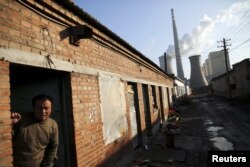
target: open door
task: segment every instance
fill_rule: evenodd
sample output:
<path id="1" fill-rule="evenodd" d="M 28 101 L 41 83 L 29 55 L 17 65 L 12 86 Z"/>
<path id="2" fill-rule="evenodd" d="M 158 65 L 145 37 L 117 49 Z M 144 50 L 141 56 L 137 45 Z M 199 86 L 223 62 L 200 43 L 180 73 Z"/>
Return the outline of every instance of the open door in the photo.
<path id="1" fill-rule="evenodd" d="M 142 87 L 143 99 L 144 109 L 145 121 L 146 125 L 147 133 L 148 136 L 152 136 L 153 132 L 152 131 L 151 116 L 150 111 L 149 96 L 148 91 L 148 85 L 143 84 Z"/>
<path id="2" fill-rule="evenodd" d="M 141 124 L 139 108 L 138 95 L 137 88 L 135 83 L 128 83 L 128 88 L 127 92 L 129 105 L 130 115 L 130 122 L 132 134 L 132 142 L 133 148 L 137 148 L 137 147 L 142 145 L 142 137 Z"/>
<path id="3" fill-rule="evenodd" d="M 59 141 L 58 156 L 58 160 L 56 165 L 60 167 L 70 167 L 70 162 L 69 153 L 70 155 L 69 146 L 69 136 L 70 130 L 68 124 L 72 123 L 70 119 L 69 114 L 71 111 L 70 102 L 70 98 L 65 98 L 66 94 L 67 94 L 66 90 L 70 90 L 69 87 L 70 86 L 67 81 L 69 74 L 65 72 L 58 72 L 58 71 L 39 68 L 27 66 L 11 64 L 10 69 L 10 74 L 11 96 L 11 110 L 17 112 L 32 112 L 32 107 L 31 100 L 32 102 L 32 97 L 38 94 L 47 94 L 54 98 L 54 104 L 52 113 L 51 117 L 58 123 L 59 133 Z"/>

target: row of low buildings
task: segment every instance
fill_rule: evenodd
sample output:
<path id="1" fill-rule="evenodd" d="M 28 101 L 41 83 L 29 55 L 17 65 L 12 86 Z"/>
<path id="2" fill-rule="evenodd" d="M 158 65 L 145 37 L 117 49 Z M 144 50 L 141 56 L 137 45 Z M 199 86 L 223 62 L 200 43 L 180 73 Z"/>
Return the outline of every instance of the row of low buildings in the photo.
<path id="1" fill-rule="evenodd" d="M 13 153 L 11 133 L 12 129 L 10 117 L 11 111 L 26 112 L 32 112 L 31 99 L 35 94 L 44 93 L 51 95 L 56 100 L 52 117 L 57 121 L 60 132 L 60 141 L 57 165 L 61 167 L 114 166 L 127 166 L 133 159 L 134 148 L 147 144 L 148 138 L 156 132 L 161 122 L 166 120 L 170 106 L 173 101 L 172 97 L 175 93 L 175 85 L 182 85 L 179 79 L 175 80 L 173 76 L 167 74 L 150 60 L 110 30 L 70 1 L 50 0 L 39 1 L 29 0 L 0 0 L 0 123 L 0 166 L 9 167 L 13 166 Z M 184 93 L 177 87 L 176 92 Z"/>
<path id="2" fill-rule="evenodd" d="M 232 70 L 230 63 L 229 56 L 227 53 L 227 61 L 225 58 L 225 54 L 223 50 L 220 51 L 210 52 L 207 59 L 205 61 L 202 68 L 205 75 L 209 83 L 210 83 L 213 94 L 218 95 L 224 96 L 230 98 L 237 98 L 246 97 L 250 95 L 250 90 L 248 85 L 250 84 L 249 75 L 250 77 L 250 70 L 249 59 L 246 59 L 232 65 Z M 227 68 L 226 66 L 226 61 L 228 66 Z M 228 72 L 227 74 L 227 70 L 228 68 Z"/>
<path id="3" fill-rule="evenodd" d="M 230 98 L 249 98 L 250 96 L 250 86 L 249 88 L 250 82 L 250 59 L 245 59 L 233 65 L 233 67 L 228 73 L 224 73 L 216 77 L 211 80 L 211 84 L 213 89 L 213 94 L 224 96 Z"/>
<path id="4" fill-rule="evenodd" d="M 182 79 L 177 76 L 174 75 L 172 64 L 172 60 L 173 58 L 165 52 L 164 55 L 160 56 L 159 58 L 159 62 L 160 68 L 168 74 L 172 76 L 173 76 L 174 80 L 174 94 L 176 98 L 180 98 L 184 96 L 189 96 L 191 93 L 191 88 L 189 86 L 189 81 L 185 79 L 185 80 Z"/>
<path id="5" fill-rule="evenodd" d="M 242 60 L 242 61 L 232 65 L 232 70 L 230 63 L 229 57 L 227 54 L 227 59 L 225 59 L 225 55 L 223 50 L 218 51 L 210 52 L 202 67 L 200 67 L 200 56 L 198 55 L 190 57 L 191 69 L 191 75 L 189 83 L 185 82 L 177 77 L 176 76 L 174 81 L 175 85 L 174 90 L 176 97 L 180 97 L 184 95 L 188 95 L 191 93 L 190 88 L 194 88 L 196 87 L 200 89 L 194 89 L 191 91 L 196 92 L 196 91 L 201 92 L 208 91 L 213 93 L 216 95 L 220 95 L 225 96 L 231 98 L 246 97 L 250 95 L 249 90 L 249 77 L 250 73 L 249 68 L 249 59 Z M 160 67 L 169 74 L 173 75 L 172 64 L 172 57 L 164 53 L 164 56 L 159 57 Z M 198 84 L 199 85 L 204 86 L 199 88 Z M 226 68 L 226 61 L 228 66 Z M 227 70 L 229 71 L 227 75 Z"/>

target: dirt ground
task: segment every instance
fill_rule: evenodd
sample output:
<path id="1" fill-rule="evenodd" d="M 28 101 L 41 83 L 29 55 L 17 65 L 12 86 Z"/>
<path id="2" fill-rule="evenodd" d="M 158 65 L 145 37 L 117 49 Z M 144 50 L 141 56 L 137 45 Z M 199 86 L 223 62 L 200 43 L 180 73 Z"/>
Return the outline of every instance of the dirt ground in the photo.
<path id="1" fill-rule="evenodd" d="M 136 150 L 135 161 L 133 167 L 147 166 L 154 167 L 188 167 L 186 166 L 195 167 L 200 167 L 207 166 L 207 156 L 208 150 L 220 150 L 224 151 L 231 150 L 250 150 L 250 120 L 250 101 L 244 101 L 234 100 L 230 101 L 224 98 L 220 97 L 204 95 L 190 97 L 188 105 L 180 105 L 180 120 L 177 124 L 180 126 L 179 131 L 175 131 L 176 133 L 172 135 L 167 132 L 166 128 L 162 128 L 151 140 L 152 142 L 148 144 L 148 149 L 142 148 Z"/>

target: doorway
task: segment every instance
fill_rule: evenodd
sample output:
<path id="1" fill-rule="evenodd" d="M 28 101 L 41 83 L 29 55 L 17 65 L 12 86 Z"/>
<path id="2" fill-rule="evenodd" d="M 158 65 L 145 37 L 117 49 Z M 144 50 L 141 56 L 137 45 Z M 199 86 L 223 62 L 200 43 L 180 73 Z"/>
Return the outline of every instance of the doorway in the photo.
<path id="1" fill-rule="evenodd" d="M 146 125 L 147 133 L 148 136 L 152 136 L 153 133 L 152 132 L 151 116 L 150 111 L 149 96 L 148 89 L 148 85 L 143 84 L 142 87 L 143 100 L 144 108 L 145 121 Z"/>
<path id="2" fill-rule="evenodd" d="M 165 121 L 164 106 L 164 101 L 163 92 L 161 91 L 163 91 L 162 87 L 159 87 L 160 102 L 160 114 L 161 122 L 164 122 Z"/>
<path id="3" fill-rule="evenodd" d="M 32 102 L 32 97 L 38 94 L 47 94 L 54 99 L 54 103 L 53 110 L 51 116 L 58 124 L 59 132 L 59 136 L 58 159 L 56 165 L 62 167 L 70 167 L 70 152 L 69 137 L 72 130 L 69 125 L 73 124 L 72 123 L 71 99 L 70 101 L 69 95 L 71 97 L 69 90 L 70 90 L 69 73 L 47 69 L 40 68 L 22 65 L 10 64 L 10 78 L 11 100 L 11 110 L 15 112 L 32 112 L 32 107 L 31 100 Z"/>
<path id="4" fill-rule="evenodd" d="M 130 83 L 129 81 L 128 85 L 128 89 L 127 92 L 130 111 L 130 120 L 132 136 L 132 144 L 134 149 L 142 145 L 142 135 L 141 124 L 139 108 L 138 93 L 136 83 Z"/>

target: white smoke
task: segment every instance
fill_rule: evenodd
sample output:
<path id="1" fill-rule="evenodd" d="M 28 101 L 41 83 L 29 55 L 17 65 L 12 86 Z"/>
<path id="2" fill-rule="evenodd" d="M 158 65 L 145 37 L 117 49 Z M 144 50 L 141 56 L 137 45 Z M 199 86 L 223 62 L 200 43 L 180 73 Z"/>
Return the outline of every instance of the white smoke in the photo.
<path id="1" fill-rule="evenodd" d="M 221 9 L 219 13 L 216 17 L 216 22 L 226 24 L 227 26 L 238 25 L 240 23 L 241 19 L 239 18 L 243 17 L 241 16 L 246 17 L 242 15 L 245 14 L 249 14 L 250 6 L 250 1 L 248 0 L 245 1 L 232 4 L 230 8 L 228 9 Z M 249 11 L 248 12 L 248 13 L 245 12 Z"/>
<path id="2" fill-rule="evenodd" d="M 166 52 L 169 56 L 174 57 L 175 55 L 175 49 L 174 45 L 169 45 L 167 51 Z"/>
<path id="3" fill-rule="evenodd" d="M 245 1 L 241 2 L 233 3 L 229 9 L 224 9 L 220 10 L 215 19 L 213 19 L 206 15 L 205 14 L 199 23 L 193 30 L 190 34 L 184 34 L 179 43 L 180 54 L 183 56 L 189 56 L 195 54 L 199 54 L 204 50 L 205 50 L 210 47 L 217 42 L 214 40 L 221 40 L 219 39 L 212 39 L 213 34 L 217 28 L 216 26 L 223 23 L 223 25 L 228 26 L 238 25 L 240 21 L 240 18 L 244 12 L 249 11 L 250 7 L 250 1 Z M 168 49 L 167 49 L 166 53 L 172 56 L 176 55 L 175 54 L 173 45 L 169 45 Z"/>

